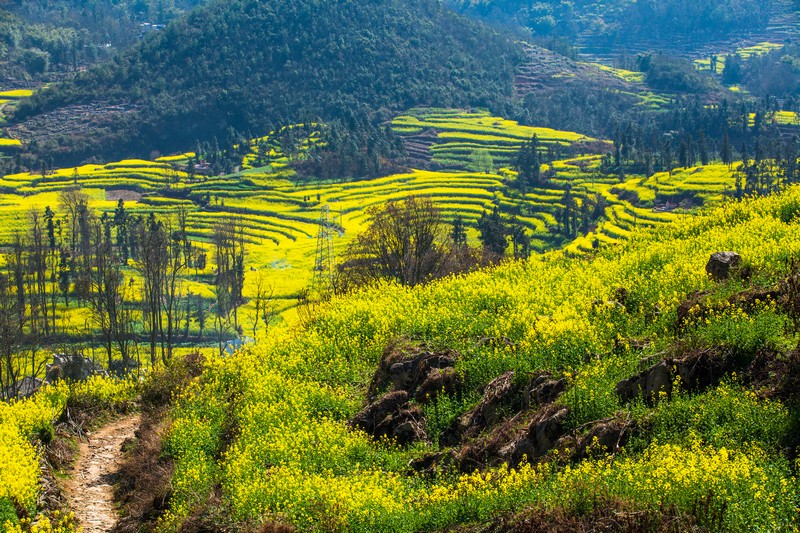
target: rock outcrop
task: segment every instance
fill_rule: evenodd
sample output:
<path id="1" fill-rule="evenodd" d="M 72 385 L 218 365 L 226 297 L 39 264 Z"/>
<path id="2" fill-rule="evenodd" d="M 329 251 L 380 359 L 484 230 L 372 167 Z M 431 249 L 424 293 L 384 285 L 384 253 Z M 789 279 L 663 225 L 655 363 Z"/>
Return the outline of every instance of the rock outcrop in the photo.
<path id="1" fill-rule="evenodd" d="M 455 461 L 461 472 L 471 472 L 482 468 L 496 466 L 505 463 L 515 467 L 524 461 L 534 461 L 549 452 L 564 433 L 564 422 L 571 411 L 567 407 L 554 404 L 550 404 L 534 412 L 528 411 L 521 412 L 494 429 L 488 434 L 462 447 L 455 457 Z"/>
<path id="2" fill-rule="evenodd" d="M 463 386 L 462 379 L 453 366 L 459 354 L 451 350 L 433 351 L 424 343 L 413 343 L 404 340 L 389 344 L 371 381 L 367 396 L 368 403 L 350 422 L 351 427 L 358 428 L 376 438 L 390 438 L 403 445 L 428 438 L 425 426 L 424 414 L 420 406 L 435 400 L 441 394 L 456 395 Z M 380 391 L 388 388 L 388 392 L 380 396 Z"/>
<path id="3" fill-rule="evenodd" d="M 458 418 L 453 423 L 440 437 L 440 446 L 454 446 L 466 439 L 474 439 L 482 433 L 516 412 L 534 409 L 553 402 L 567 386 L 563 379 L 556 380 L 546 373 L 536 375 L 521 384 L 517 382 L 515 371 L 508 371 L 491 381 L 486 387 L 482 398 L 477 405 Z"/>
<path id="4" fill-rule="evenodd" d="M 639 397 L 643 398 L 646 404 L 651 405 L 657 402 L 660 396 L 671 396 L 676 378 L 682 388 L 689 391 L 698 391 L 717 384 L 724 375 L 741 367 L 740 363 L 726 348 L 712 348 L 699 351 L 680 357 L 665 358 L 636 375 L 621 381 L 616 385 L 615 390 L 622 401 L 629 401 Z"/>
<path id="5" fill-rule="evenodd" d="M 741 264 L 741 257 L 738 253 L 729 251 L 724 251 L 712 254 L 706 266 L 706 272 L 716 281 L 721 281 L 729 278 L 733 270 Z"/>

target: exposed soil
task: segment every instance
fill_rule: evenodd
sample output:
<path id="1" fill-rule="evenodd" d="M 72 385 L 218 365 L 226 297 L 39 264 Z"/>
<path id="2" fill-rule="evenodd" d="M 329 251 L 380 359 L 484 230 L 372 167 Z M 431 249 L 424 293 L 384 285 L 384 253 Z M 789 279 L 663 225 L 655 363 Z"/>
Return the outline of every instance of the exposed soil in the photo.
<path id="1" fill-rule="evenodd" d="M 135 441 L 131 442 L 130 450 L 126 451 L 120 469 L 120 478 L 115 490 L 115 495 L 124 516 L 116 526 L 115 533 L 129 533 L 150 531 L 154 529 L 155 523 L 167 507 L 171 493 L 171 482 L 173 471 L 173 463 L 170 457 L 162 453 L 164 436 L 168 430 L 169 423 L 165 407 L 145 410 L 141 418 L 139 427 L 135 433 Z"/>
<path id="2" fill-rule="evenodd" d="M 139 427 L 140 419 L 138 414 L 119 419 L 88 434 L 88 439 L 80 443 L 72 477 L 65 487 L 67 503 L 82 526 L 84 533 L 105 532 L 113 530 L 119 518 L 116 510 L 113 485 L 117 478 L 122 461 L 122 446 L 125 441 L 132 438 L 135 430 Z"/>

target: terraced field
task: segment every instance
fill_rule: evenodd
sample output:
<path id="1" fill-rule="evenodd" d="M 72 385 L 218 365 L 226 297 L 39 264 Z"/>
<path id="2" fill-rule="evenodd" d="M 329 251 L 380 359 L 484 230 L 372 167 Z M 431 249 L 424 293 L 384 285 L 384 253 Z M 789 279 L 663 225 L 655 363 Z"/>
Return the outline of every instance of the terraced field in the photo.
<path id="1" fill-rule="evenodd" d="M 335 227 L 334 252 L 339 255 L 351 238 L 368 225 L 368 208 L 411 195 L 431 198 L 449 219 L 459 214 L 471 226 L 484 212 L 499 206 L 504 213 L 516 216 L 532 235 L 532 248 L 538 252 L 565 246 L 571 253 L 587 253 L 601 244 L 612 244 L 626 238 L 634 228 L 652 226 L 676 219 L 696 205 L 715 203 L 734 187 L 731 172 L 721 164 L 645 177 L 630 176 L 625 182 L 600 172 L 600 154 L 608 151 L 608 143 L 574 133 L 526 126 L 481 112 L 417 109 L 397 118 L 392 125 L 420 159 L 425 159 L 440 170 L 415 170 L 378 179 L 347 182 L 299 181 L 290 170 L 278 144 L 266 138 L 254 140 L 240 172 L 225 176 L 190 176 L 185 166 L 192 153 L 161 157 L 154 161 L 132 160 L 57 170 L 48 174 L 24 173 L 0 178 L 0 241 L 8 242 L 32 210 L 56 209 L 59 190 L 80 186 L 90 195 L 93 208 L 111 213 L 121 197 L 130 213 L 174 213 L 178 206 L 188 210 L 189 234 L 199 245 L 207 247 L 215 224 L 236 220 L 243 226 L 248 244 L 248 261 L 254 271 L 265 271 L 281 310 L 293 309 L 299 294 L 312 280 L 321 207 L 328 206 Z M 521 144 L 536 133 L 543 156 L 561 157 L 541 170 L 552 177 L 547 187 L 530 188 L 523 194 L 511 186 L 517 174 L 510 168 Z M 605 213 L 587 234 L 571 242 L 558 232 L 557 216 L 564 207 L 561 200 L 568 185 L 579 206 L 589 200 L 605 199 Z M 493 169 L 487 172 L 470 171 L 477 150 L 489 153 Z M 212 295 L 201 274 L 189 284 L 193 293 Z M 302 151 L 319 140 L 316 130 L 302 144 Z M 477 244 L 477 230 L 469 229 L 470 242 Z M 246 295 L 256 276 L 247 275 Z"/>
<path id="2" fill-rule="evenodd" d="M 745 60 L 755 56 L 765 54 L 778 49 L 783 48 L 783 44 L 765 41 L 737 49 L 735 53 Z M 711 58 L 696 59 L 694 62 L 698 69 L 707 71 L 711 70 Z M 725 66 L 725 54 L 720 52 L 717 56 L 717 68 L 716 72 L 721 74 Z"/>
<path id="3" fill-rule="evenodd" d="M 32 95 L 34 91 L 26 89 L 18 89 L 14 90 L 0 90 L 0 125 L 2 125 L 5 119 L 5 114 L 6 108 L 16 105 L 19 101 Z M 6 137 L 2 131 L 0 131 L 0 158 L 5 157 L 21 148 L 23 144 L 17 139 Z"/>

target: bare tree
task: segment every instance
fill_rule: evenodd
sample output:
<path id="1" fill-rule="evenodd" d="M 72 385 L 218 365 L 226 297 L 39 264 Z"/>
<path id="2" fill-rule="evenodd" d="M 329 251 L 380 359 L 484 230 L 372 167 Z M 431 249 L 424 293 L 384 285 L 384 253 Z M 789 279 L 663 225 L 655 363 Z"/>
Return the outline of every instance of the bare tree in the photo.
<path id="1" fill-rule="evenodd" d="M 259 322 L 263 322 L 266 331 L 268 330 L 271 323 L 278 316 L 277 307 L 274 301 L 274 286 L 268 283 L 262 271 L 258 271 L 255 282 L 255 292 L 252 299 L 255 309 L 253 319 L 253 336 L 255 339 Z"/>
<path id="2" fill-rule="evenodd" d="M 47 282 L 47 266 L 48 250 L 46 242 L 44 228 L 38 212 L 32 210 L 29 215 L 30 227 L 30 259 L 30 282 L 32 286 L 30 291 L 31 295 L 31 314 L 32 326 L 37 329 L 41 327 L 46 338 L 50 336 L 50 323 L 48 317 Z"/>
<path id="3" fill-rule="evenodd" d="M 162 324 L 162 301 L 165 283 L 168 249 L 168 239 L 162 223 L 156 220 L 155 216 L 151 214 L 149 220 L 139 227 L 140 233 L 138 239 L 141 248 L 139 257 L 135 264 L 143 280 L 143 292 L 142 296 L 143 312 L 143 321 L 149 334 L 150 356 L 151 364 L 156 365 L 156 348 Z"/>
<path id="4" fill-rule="evenodd" d="M 80 214 L 88 208 L 88 196 L 79 188 L 72 188 L 63 190 L 59 194 L 59 207 L 65 212 L 68 225 L 70 249 L 73 253 L 77 251 L 78 247 L 80 231 L 79 230 L 79 220 Z"/>
<path id="5" fill-rule="evenodd" d="M 244 227 L 234 222 L 232 223 L 220 223 L 215 225 L 213 234 L 214 256 L 216 267 L 215 281 L 217 302 L 217 313 L 225 322 L 232 319 L 234 329 L 239 330 L 238 317 L 238 307 L 244 302 L 243 295 L 245 248 Z"/>
<path id="6" fill-rule="evenodd" d="M 164 318 L 160 325 L 161 338 L 163 342 L 162 346 L 162 360 L 166 364 L 167 360 L 171 359 L 175 335 L 180 319 L 180 307 L 182 280 L 182 275 L 186 266 L 185 256 L 183 252 L 182 240 L 173 236 L 172 240 L 168 241 L 165 258 L 166 262 L 164 266 L 164 281 L 162 303 Z M 166 347 L 166 353 L 163 348 L 164 343 Z"/>
<path id="7" fill-rule="evenodd" d="M 345 261 L 339 268 L 344 286 L 359 285 L 387 278 L 396 280 L 405 285 L 416 285 L 441 275 L 447 262 L 449 251 L 445 244 L 448 237 L 448 231 L 440 212 L 429 199 L 411 197 L 405 200 L 389 203 L 381 208 L 375 208 L 370 211 L 371 224 L 348 248 Z"/>
<path id="8" fill-rule="evenodd" d="M 130 346 L 133 341 L 133 313 L 130 307 L 131 296 L 129 287 L 125 282 L 125 276 L 121 269 L 119 257 L 114 253 L 113 242 L 103 223 L 97 222 L 93 234 L 94 247 L 93 262 L 90 272 L 91 295 L 88 300 L 94 324 L 100 329 L 107 353 L 109 369 L 112 365 L 114 348 L 118 349 L 122 358 L 124 368 L 128 368 L 131 362 L 130 355 Z"/>
<path id="9" fill-rule="evenodd" d="M 16 293 L 16 287 L 12 273 L 0 274 L 0 357 L 2 357 L 2 364 L 0 364 L 0 396 L 7 399 L 16 395 L 14 386 L 21 374 L 22 369 L 15 358 L 19 349 L 24 345 L 24 336 L 27 319 L 24 306 L 20 308 L 20 299 Z M 7 264 L 12 259 L 7 257 Z"/>

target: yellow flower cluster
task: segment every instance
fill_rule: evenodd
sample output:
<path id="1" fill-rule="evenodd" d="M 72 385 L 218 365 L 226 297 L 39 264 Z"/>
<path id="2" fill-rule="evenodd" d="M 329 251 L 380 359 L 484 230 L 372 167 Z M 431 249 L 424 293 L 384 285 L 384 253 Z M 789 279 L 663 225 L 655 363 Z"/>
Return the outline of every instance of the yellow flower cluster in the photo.
<path id="1" fill-rule="evenodd" d="M 84 382 L 73 384 L 63 382 L 43 388 L 31 398 L 9 402 L 0 402 L 0 487 L 0 499 L 15 502 L 25 508 L 34 508 L 39 490 L 39 459 L 36 449 L 31 441 L 41 433 L 52 432 L 52 422 L 61 415 L 70 397 L 79 397 L 83 400 L 90 399 L 107 404 L 111 404 L 131 400 L 135 392 L 135 384 L 130 381 L 122 381 L 96 376 Z M 47 517 L 43 517 L 30 526 L 32 531 L 50 531 Z M 66 526 L 54 525 L 52 531 L 57 531 Z M 60 521 L 66 520 L 62 515 Z"/>
<path id="2" fill-rule="evenodd" d="M 73 513 L 62 513 L 56 509 L 51 516 L 43 515 L 38 515 L 34 519 L 28 518 L 21 519 L 17 525 L 7 520 L 3 526 L 3 533 L 74 533 L 81 530 L 77 524 Z"/>
<path id="3" fill-rule="evenodd" d="M 18 502 L 26 507 L 35 503 L 38 492 L 38 458 L 35 450 L 30 444 L 12 425 L 0 424 L 0 462 L 3 466 L 0 470 L 0 498 Z"/>
<path id="4" fill-rule="evenodd" d="M 326 303 L 303 327 L 276 330 L 269 338 L 232 359 L 214 362 L 177 402 L 167 448 L 176 460 L 174 508 L 165 528 L 177 528 L 192 506 L 220 484 L 228 511 L 241 521 L 280 516 L 310 529 L 404 531 L 440 529 L 459 521 L 477 520 L 533 503 L 556 505 L 605 493 L 646 506 L 675 505 L 687 512 L 711 491 L 714 501 L 725 507 L 724 523 L 729 530 L 790 530 L 797 525 L 797 485 L 776 455 L 776 436 L 785 433 L 786 410 L 748 394 L 738 403 L 731 399 L 738 392 L 716 391 L 702 408 L 678 395 L 654 409 L 636 404 L 621 405 L 613 389 L 618 380 L 635 374 L 643 354 L 625 339 L 649 339 L 655 351 L 672 341 L 678 306 L 694 290 L 713 290 L 720 303 L 738 289 L 735 283 L 715 285 L 704 272 L 711 252 L 736 249 L 766 287 L 785 275 L 787 258 L 800 253 L 800 233 L 795 218 L 800 212 L 800 189 L 794 188 L 779 196 L 723 206 L 705 216 L 684 219 L 649 234 L 635 233 L 626 245 L 602 250 L 590 261 L 553 253 L 413 288 L 387 283 Z M 474 393 L 503 371 L 550 372 L 568 377 L 569 389 L 562 400 L 572 408 L 570 425 L 610 416 L 620 409 L 681 418 L 675 441 L 664 439 L 639 456 L 582 463 L 560 472 L 526 466 L 433 481 L 405 475 L 410 460 L 433 448 L 423 443 L 407 449 L 371 440 L 345 423 L 363 405 L 364 389 L 389 341 L 400 336 L 420 338 L 461 351 L 457 366 Z M 785 319 L 779 310 L 766 305 L 748 312 L 730 306 L 691 326 L 695 340 L 721 342 L 750 350 L 781 334 Z M 771 426 L 761 432 L 750 426 L 762 414 Z M 738 405 L 746 414 L 723 416 Z M 704 443 L 686 437 L 696 430 Z M 725 424 L 725 431 L 714 433 L 714 424 Z"/>
<path id="5" fill-rule="evenodd" d="M 575 467 L 568 466 L 558 474 L 558 483 L 563 493 L 597 499 L 612 496 L 620 497 L 656 508 L 671 504 L 688 511 L 709 495 L 725 512 L 726 530 L 751 530 L 755 527 L 771 531 L 791 530 L 791 505 L 796 495 L 790 485 L 797 483 L 794 479 L 776 477 L 760 465 L 766 459 L 760 451 L 754 450 L 749 454 L 706 446 L 697 441 L 687 447 L 668 444 L 654 444 L 646 450 L 642 457 L 610 460 L 585 461 Z M 739 522 L 746 516 L 747 523 Z"/>

